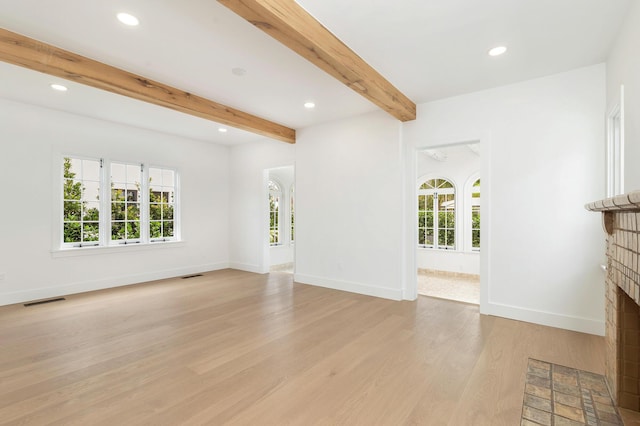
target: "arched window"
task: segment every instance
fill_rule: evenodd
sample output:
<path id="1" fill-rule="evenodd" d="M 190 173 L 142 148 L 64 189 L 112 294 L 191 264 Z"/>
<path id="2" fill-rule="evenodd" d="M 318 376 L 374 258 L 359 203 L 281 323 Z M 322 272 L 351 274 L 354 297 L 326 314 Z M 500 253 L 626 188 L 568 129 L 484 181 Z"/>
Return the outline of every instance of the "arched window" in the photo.
<path id="1" fill-rule="evenodd" d="M 270 223 L 269 221 L 270 243 L 272 246 L 281 244 L 280 217 L 280 204 L 282 197 L 282 192 L 280 186 L 274 181 L 270 180 L 268 183 L 269 195 L 269 207 Z"/>
<path id="2" fill-rule="evenodd" d="M 472 187 L 471 196 L 471 222 L 472 244 L 472 248 L 475 252 L 480 250 L 480 190 L 480 178 L 474 182 Z"/>
<path id="3" fill-rule="evenodd" d="M 424 181 L 419 188 L 418 193 L 418 244 L 420 247 L 440 249 L 455 249 L 455 186 L 449 181 L 442 178 L 435 178 Z"/>

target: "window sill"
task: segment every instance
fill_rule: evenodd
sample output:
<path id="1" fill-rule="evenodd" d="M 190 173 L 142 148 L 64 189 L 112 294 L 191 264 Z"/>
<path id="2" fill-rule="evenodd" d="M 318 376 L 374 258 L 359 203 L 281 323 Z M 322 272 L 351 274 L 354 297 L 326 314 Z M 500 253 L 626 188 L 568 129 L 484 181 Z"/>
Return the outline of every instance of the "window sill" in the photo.
<path id="1" fill-rule="evenodd" d="M 185 241 L 171 241 L 169 242 L 143 243 L 137 244 L 131 244 L 112 246 L 103 246 L 68 248 L 51 250 L 51 254 L 52 258 L 60 258 L 82 256 L 99 255 L 117 253 L 152 250 L 170 248 L 177 248 L 185 245 Z"/>
<path id="2" fill-rule="evenodd" d="M 427 247 L 423 247 L 419 246 L 418 245 L 417 250 L 422 251 L 430 251 L 446 253 L 451 253 L 472 254 L 480 254 L 479 250 L 466 251 L 468 250 L 446 249 L 442 249 Z"/>

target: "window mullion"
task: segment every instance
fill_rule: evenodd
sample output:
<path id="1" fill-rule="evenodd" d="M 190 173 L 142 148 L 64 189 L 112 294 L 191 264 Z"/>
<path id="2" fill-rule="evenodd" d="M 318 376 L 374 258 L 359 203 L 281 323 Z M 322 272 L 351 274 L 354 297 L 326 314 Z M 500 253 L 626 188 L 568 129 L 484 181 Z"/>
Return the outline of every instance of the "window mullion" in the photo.
<path id="1" fill-rule="evenodd" d="M 438 250 L 439 246 L 439 203 L 438 192 L 434 192 L 433 195 L 433 248 Z"/>
<path id="2" fill-rule="evenodd" d="M 100 180 L 101 184 L 100 197 L 101 198 L 100 207 L 102 213 L 100 219 L 100 246 L 108 246 L 110 242 L 111 218 L 111 193 L 110 189 L 111 185 L 110 176 L 110 161 L 101 158 L 101 163 Z"/>
<path id="3" fill-rule="evenodd" d="M 141 242 L 146 243 L 150 242 L 150 236 L 149 232 L 150 224 L 149 213 L 150 209 L 149 202 L 149 173 L 148 168 L 141 164 L 141 169 L 142 173 L 139 198 L 140 206 L 140 238 Z"/>

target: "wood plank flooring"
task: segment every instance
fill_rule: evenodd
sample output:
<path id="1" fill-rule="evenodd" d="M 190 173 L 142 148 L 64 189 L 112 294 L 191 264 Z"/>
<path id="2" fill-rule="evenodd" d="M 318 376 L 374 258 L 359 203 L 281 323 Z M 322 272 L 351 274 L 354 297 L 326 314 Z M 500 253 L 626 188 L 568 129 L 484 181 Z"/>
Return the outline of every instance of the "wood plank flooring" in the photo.
<path id="1" fill-rule="evenodd" d="M 30 307 L 15 305 L 0 308 L 0 424 L 39 425 L 185 425 L 519 425 L 528 357 L 603 374 L 605 341 L 600 337 L 480 315 L 477 306 L 423 297 L 415 302 L 396 302 L 294 283 L 289 273 L 260 275 L 225 269 L 187 280 L 173 279 L 67 297 L 66 301 Z"/>

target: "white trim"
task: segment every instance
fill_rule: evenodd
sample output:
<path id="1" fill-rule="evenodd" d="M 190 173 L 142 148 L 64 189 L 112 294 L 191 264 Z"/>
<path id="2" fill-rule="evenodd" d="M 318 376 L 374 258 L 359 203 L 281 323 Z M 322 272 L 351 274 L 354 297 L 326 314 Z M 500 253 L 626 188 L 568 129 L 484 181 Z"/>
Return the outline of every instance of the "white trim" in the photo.
<path id="1" fill-rule="evenodd" d="M 625 147 L 625 136 L 624 103 L 624 85 L 620 85 L 620 94 L 607 114 L 606 130 L 607 134 L 606 143 L 606 196 L 611 197 L 624 193 Z"/>
<path id="2" fill-rule="evenodd" d="M 403 299 L 403 293 L 402 289 L 381 287 L 367 284 L 330 279 L 303 274 L 294 274 L 294 280 L 296 283 L 312 285 L 337 290 L 377 297 L 399 301 Z"/>
<path id="3" fill-rule="evenodd" d="M 481 149 L 480 172 L 482 179 L 482 194 L 484 200 L 481 206 L 482 227 L 483 233 L 480 255 L 480 314 L 487 314 L 489 300 L 491 271 L 490 265 L 491 247 L 491 184 L 492 180 L 491 155 L 491 132 L 486 132 L 479 136 L 473 135 L 462 135 L 437 140 L 430 144 L 426 144 L 419 142 L 407 148 L 409 152 L 406 154 L 413 163 L 406 182 L 411 194 L 415 194 L 416 190 L 418 159 L 418 152 L 425 149 L 467 145 L 471 143 L 478 143 Z M 405 243 L 407 250 L 407 254 L 411 254 L 407 261 L 408 282 L 405 288 L 405 299 L 411 300 L 412 295 L 417 293 L 417 268 L 416 263 L 417 243 L 417 201 L 407 200 L 411 210 L 407 212 L 407 218 L 413 215 L 412 221 L 405 223 L 405 234 L 411 237 Z"/>
<path id="4" fill-rule="evenodd" d="M 418 207 L 416 193 L 416 189 L 418 162 L 417 152 L 411 144 L 407 143 L 404 136 L 404 125 L 399 125 L 399 139 L 401 147 L 401 158 L 400 162 L 403 166 L 404 184 L 402 188 L 402 206 L 403 218 L 402 227 L 404 231 L 402 234 L 402 249 L 403 269 L 401 274 L 402 278 L 402 293 L 403 300 L 416 300 L 418 296 L 417 289 L 417 269 L 416 262 L 417 252 L 415 248 L 418 240 L 417 222 L 418 218 L 417 211 Z"/>
<path id="5" fill-rule="evenodd" d="M 267 270 L 266 273 L 260 265 L 254 265 L 235 262 L 230 262 L 229 264 L 229 268 L 231 269 L 259 274 L 264 274 L 269 272 Z"/>
<path id="6" fill-rule="evenodd" d="M 459 208 L 459 193 L 458 188 L 454 180 L 437 173 L 428 173 L 417 179 L 417 189 L 415 195 L 416 199 L 421 195 L 431 195 L 433 198 L 433 229 L 434 233 L 433 238 L 434 240 L 433 247 L 423 246 L 419 245 L 419 230 L 417 232 L 417 237 L 415 243 L 418 248 L 423 248 L 446 251 L 459 251 L 461 236 L 459 232 L 460 213 Z M 453 195 L 454 207 L 454 222 L 453 226 L 454 236 L 454 245 L 452 249 L 447 246 L 439 247 L 439 211 L 437 195 L 442 194 L 449 195 Z M 439 188 L 419 189 L 423 184 L 430 180 L 437 180 L 444 180 L 451 184 L 453 188 Z M 419 202 L 416 207 L 415 218 L 416 229 L 419 228 Z M 452 228 L 443 228 L 446 230 Z"/>
<path id="7" fill-rule="evenodd" d="M 0 294 L 0 306 L 26 302 L 30 301 L 87 292 L 148 282 L 161 279 L 174 278 L 186 275 L 226 269 L 230 266 L 227 262 L 214 263 L 159 271 L 147 273 L 130 275 L 78 282 L 59 286 L 38 288 L 26 291 L 22 291 Z"/>
<path id="8" fill-rule="evenodd" d="M 529 309 L 508 305 L 490 302 L 486 306 L 485 314 L 547 326 L 602 336 L 604 336 L 605 330 L 605 325 L 604 320 L 597 320 L 580 317 L 563 315 L 550 312 Z"/>
<path id="9" fill-rule="evenodd" d="M 154 250 L 162 248 L 177 248 L 184 247 L 187 243 L 184 241 L 168 241 L 164 242 L 144 243 L 134 243 L 117 245 L 101 246 L 91 246 L 56 249 L 51 250 L 51 254 L 52 258 L 60 258 L 81 256 L 94 255 L 98 255 L 139 251 Z"/>

